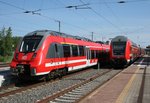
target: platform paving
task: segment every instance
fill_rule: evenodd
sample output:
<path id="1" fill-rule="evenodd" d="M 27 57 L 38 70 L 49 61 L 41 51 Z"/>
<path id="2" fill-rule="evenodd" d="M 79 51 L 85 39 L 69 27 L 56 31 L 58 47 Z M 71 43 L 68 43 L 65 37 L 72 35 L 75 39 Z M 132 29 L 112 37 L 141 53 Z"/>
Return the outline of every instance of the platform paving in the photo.
<path id="1" fill-rule="evenodd" d="M 142 103 L 150 103 L 150 66 L 148 66 L 146 70 L 145 80 L 144 89 L 143 99 Z"/>
<path id="2" fill-rule="evenodd" d="M 133 67 L 128 67 L 130 68 L 126 69 L 123 71 L 118 75 L 113 78 L 105 84 L 92 93 L 87 97 L 81 101 L 79 102 L 82 103 L 115 103 L 121 93 L 124 89 L 126 85 L 132 77 L 134 73 L 138 71 L 138 70 L 137 66 L 131 66 Z M 120 96 L 121 100 L 117 100 L 119 101 L 122 101 L 122 96 L 121 98 Z"/>
<path id="3" fill-rule="evenodd" d="M 140 89 L 142 81 L 142 80 L 144 69 L 139 69 L 139 71 L 137 73 L 135 78 L 132 83 L 130 88 L 129 89 L 128 93 L 127 94 L 124 98 L 122 102 L 123 103 L 137 103 L 138 101 Z"/>
<path id="4" fill-rule="evenodd" d="M 78 103 L 150 103 L 150 66 L 144 65 L 140 64 L 142 65 L 132 65 L 123 71 L 118 75 L 113 78 L 105 84 L 93 92 L 85 98 Z M 143 74 L 145 77 L 144 81 L 145 80 L 143 89 L 142 94 L 141 96 L 140 92 L 141 94 L 141 89 L 143 77 Z M 143 100 L 139 102 L 139 98 Z M 145 76 L 144 74 L 144 70 L 146 70 L 145 72 Z"/>

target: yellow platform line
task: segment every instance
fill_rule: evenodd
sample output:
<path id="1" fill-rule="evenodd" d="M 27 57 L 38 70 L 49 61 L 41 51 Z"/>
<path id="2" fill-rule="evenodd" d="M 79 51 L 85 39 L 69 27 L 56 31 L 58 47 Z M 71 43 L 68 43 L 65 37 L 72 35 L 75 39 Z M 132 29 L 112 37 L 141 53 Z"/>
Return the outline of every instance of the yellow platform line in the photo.
<path id="1" fill-rule="evenodd" d="M 136 76 L 136 74 L 139 70 L 139 68 L 138 68 L 133 75 L 123 90 L 117 99 L 115 103 L 123 103 L 124 100 L 127 95 L 132 84 Z"/>

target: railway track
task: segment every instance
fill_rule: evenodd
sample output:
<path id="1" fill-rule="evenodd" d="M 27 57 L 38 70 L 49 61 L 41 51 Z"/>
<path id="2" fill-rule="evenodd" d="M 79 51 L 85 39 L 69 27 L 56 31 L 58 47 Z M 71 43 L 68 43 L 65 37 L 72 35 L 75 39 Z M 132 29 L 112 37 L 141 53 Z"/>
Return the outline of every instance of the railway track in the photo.
<path id="1" fill-rule="evenodd" d="M 18 86 L 17 86 L 14 84 L 8 85 L 10 86 L 0 88 L 0 98 L 10 96 L 8 95 L 13 95 L 13 94 L 21 92 L 26 90 L 31 89 L 38 86 L 43 85 L 44 85 L 43 81 L 42 83 L 32 84 L 34 85 L 22 86 L 24 85 L 20 86 L 22 85 Z"/>
<path id="2" fill-rule="evenodd" d="M 31 84 L 33 83 L 25 83 L 21 84 L 15 83 L 8 85 L 9 86 L 0 87 L 0 98 L 3 97 L 8 96 L 12 94 L 24 91 L 28 89 L 34 88 L 34 87 L 43 85 L 50 82 L 53 83 L 51 82 L 55 82 L 60 79 L 58 79 L 58 78 L 54 80 L 51 80 L 51 81 L 44 83 L 46 82 L 38 83 L 34 84 L 36 83 Z M 63 77 L 65 78 L 69 76 L 70 75 L 66 75 L 66 76 Z M 87 71 L 86 69 L 85 71 Z M 82 70 L 81 72 L 83 72 Z"/>
<path id="3" fill-rule="evenodd" d="M 6 96 L 10 95 L 16 92 L 16 93 L 19 92 L 26 90 L 36 86 L 44 85 L 44 81 L 42 85 L 42 83 L 36 83 L 36 85 L 34 86 L 35 82 L 33 83 L 26 82 L 26 83 L 21 84 L 23 83 L 12 83 L 8 85 L 0 87 L 0 98 Z M 57 79 L 49 81 L 49 82 L 53 82 L 59 80 L 58 77 Z M 80 73 L 88 71 L 90 69 L 87 69 L 80 72 Z M 68 74 L 69 75 L 67 75 L 62 78 L 67 78 L 68 76 L 72 76 Z M 77 74 L 75 71 L 74 74 L 71 75 L 73 75 Z"/>
<path id="4" fill-rule="evenodd" d="M 14 92 L 14 89 L 13 91 L 1 94 L 0 98 L 1 98 L 0 102 L 14 102 L 18 103 L 23 102 L 26 100 L 27 102 L 34 103 L 38 101 L 38 100 L 42 100 L 44 98 L 59 92 L 75 85 L 87 80 L 88 77 L 90 81 L 91 80 L 92 80 L 91 76 L 92 77 L 98 73 L 98 74 L 102 74 L 107 71 L 108 71 L 108 69 L 104 69 L 100 70 L 99 71 L 94 69 L 90 69 L 90 70 L 83 71 L 71 74 L 66 76 L 60 80 L 53 82 L 48 82 L 44 84 L 38 85 L 34 87 L 32 85 L 30 88 L 25 87 L 25 88 L 23 87 L 24 90 L 19 90 L 19 92 L 17 88 L 16 92 Z M 21 87 L 20 89 L 22 89 Z"/>
<path id="5" fill-rule="evenodd" d="M 106 82 L 111 78 L 113 77 L 121 71 L 117 71 L 117 72 L 114 70 L 109 70 L 100 74 L 95 75 L 78 84 L 76 84 L 59 92 L 52 95 L 36 102 L 41 103 L 61 103 L 59 102 L 68 103 L 73 103 L 78 102 L 85 97 L 90 93 Z M 104 76 L 106 76 L 105 79 L 106 80 L 102 80 L 103 75 Z M 110 74 L 112 75 L 110 77 L 109 73 Z M 111 74 L 111 72 L 112 72 L 114 73 Z"/>
<path id="6" fill-rule="evenodd" d="M 32 83 L 34 84 L 30 83 L 26 83 L 20 84 L 16 83 L 18 84 L 14 83 L 9 85 L 8 86 L 0 87 L 0 98 L 4 97 L 17 93 L 28 90 L 29 89 L 36 88 L 36 87 L 44 85 L 48 83 L 52 83 L 60 80 L 58 77 L 57 79 L 49 81 L 50 82 L 46 82 Z M 90 69 L 86 69 L 84 70 L 83 70 L 79 72 L 75 72 L 70 74 L 70 73 L 67 75 L 62 78 L 72 77 L 70 76 L 74 75 L 82 73 L 81 74 L 84 72 L 90 72 Z"/>
<path id="7" fill-rule="evenodd" d="M 0 68 L 5 67 L 9 67 L 10 63 L 0 63 Z"/>

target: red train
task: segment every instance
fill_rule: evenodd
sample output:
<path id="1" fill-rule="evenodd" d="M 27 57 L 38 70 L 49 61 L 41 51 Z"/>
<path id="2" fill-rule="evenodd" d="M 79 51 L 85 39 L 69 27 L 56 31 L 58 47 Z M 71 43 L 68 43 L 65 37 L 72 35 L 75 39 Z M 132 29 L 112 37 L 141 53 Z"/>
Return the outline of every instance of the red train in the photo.
<path id="1" fill-rule="evenodd" d="M 20 78 L 25 78 L 25 79 L 29 78 L 40 77 L 46 77 L 46 79 L 48 79 L 64 75 L 68 72 L 72 71 L 91 66 L 97 65 L 100 61 L 104 60 L 108 60 L 109 56 L 109 54 L 110 46 L 108 45 L 93 42 L 88 39 L 75 36 L 68 35 L 66 34 L 48 30 L 39 30 L 26 34 L 18 46 L 15 52 L 14 57 L 12 61 L 10 66 L 12 70 L 14 75 L 16 75 Z"/>
<path id="2" fill-rule="evenodd" d="M 122 67 L 129 64 L 135 60 L 139 57 L 142 56 L 143 52 L 144 53 L 142 49 L 134 43 L 131 40 L 124 36 L 118 36 L 114 38 L 113 38 L 111 42 L 110 49 L 110 57 L 112 65 L 116 67 Z"/>

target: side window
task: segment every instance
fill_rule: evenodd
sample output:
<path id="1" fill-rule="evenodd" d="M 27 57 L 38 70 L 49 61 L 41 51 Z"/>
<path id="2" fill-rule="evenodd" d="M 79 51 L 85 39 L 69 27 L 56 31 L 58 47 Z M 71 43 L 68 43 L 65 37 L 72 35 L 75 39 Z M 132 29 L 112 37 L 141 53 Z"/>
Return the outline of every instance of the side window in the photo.
<path id="1" fill-rule="evenodd" d="M 98 58 L 97 55 L 98 50 L 96 50 L 95 53 L 95 58 Z"/>
<path id="2" fill-rule="evenodd" d="M 55 43 L 51 43 L 53 44 L 50 44 L 46 57 L 47 58 L 59 58 L 64 57 L 63 53 L 63 49 L 61 44 Z"/>
<path id="3" fill-rule="evenodd" d="M 57 44 L 57 47 L 55 47 L 56 51 L 58 57 L 60 58 L 64 57 L 63 48 L 62 44 Z"/>
<path id="4" fill-rule="evenodd" d="M 66 44 L 63 44 L 64 57 L 70 57 L 71 53 L 70 52 L 70 45 Z"/>
<path id="5" fill-rule="evenodd" d="M 100 51 L 98 49 L 96 52 L 96 58 L 100 58 Z"/>
<path id="6" fill-rule="evenodd" d="M 52 45 L 51 43 L 48 49 L 48 51 L 46 57 L 47 58 L 55 58 L 55 44 L 53 43 Z"/>
<path id="7" fill-rule="evenodd" d="M 78 56 L 78 50 L 77 45 L 71 45 L 72 49 L 72 56 Z"/>
<path id="8" fill-rule="evenodd" d="M 91 50 L 91 59 L 94 59 L 95 58 L 95 54 L 94 50 Z"/>
<path id="9" fill-rule="evenodd" d="M 102 50 L 100 50 L 99 53 L 99 58 L 102 58 Z"/>
<path id="10" fill-rule="evenodd" d="M 83 46 L 79 46 L 79 56 L 84 56 L 85 53 L 84 48 Z"/>
<path id="11" fill-rule="evenodd" d="M 96 50 L 94 50 L 94 58 L 96 58 Z"/>

